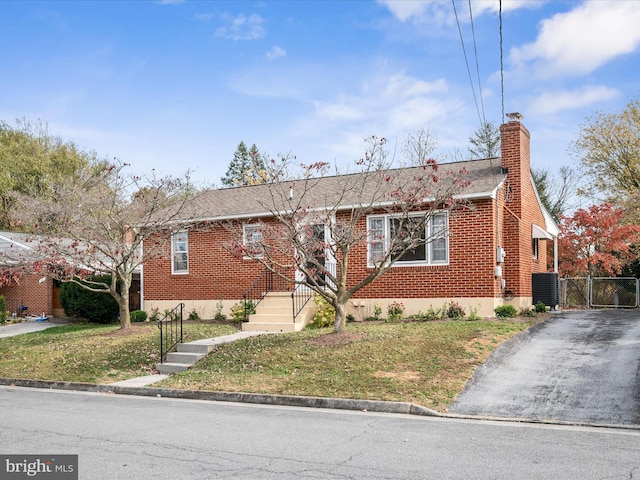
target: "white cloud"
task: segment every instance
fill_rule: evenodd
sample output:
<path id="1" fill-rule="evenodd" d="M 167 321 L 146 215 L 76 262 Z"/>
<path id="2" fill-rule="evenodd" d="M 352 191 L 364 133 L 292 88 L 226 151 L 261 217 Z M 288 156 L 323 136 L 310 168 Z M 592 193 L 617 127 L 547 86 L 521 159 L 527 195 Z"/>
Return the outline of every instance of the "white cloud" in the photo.
<path id="1" fill-rule="evenodd" d="M 426 23 L 440 25 L 454 24 L 455 16 L 451 2 L 440 0 L 416 0 L 410 1 L 388 0 L 378 0 L 378 3 L 387 7 L 393 16 L 401 22 L 413 21 L 415 23 Z M 471 8 L 474 18 L 488 12 L 499 12 L 499 0 L 472 0 Z M 546 2 L 539 0 L 502 0 L 502 12 L 523 8 L 538 8 Z M 458 18 L 462 21 L 469 21 L 469 12 L 467 3 L 458 1 L 457 7 Z"/>
<path id="2" fill-rule="evenodd" d="M 618 1 L 614 2 L 590 1 L 582 4 L 570 12 L 559 13 L 541 23 L 540 32 L 536 41 L 511 50 L 510 58 L 519 68 L 532 66 L 538 75 L 545 77 L 567 75 L 576 76 L 591 72 L 602 66 L 616 57 L 636 51 L 640 45 L 640 1 Z"/>
<path id="3" fill-rule="evenodd" d="M 243 13 L 235 17 L 231 17 L 225 14 L 224 18 L 228 23 L 228 25 L 218 28 L 215 33 L 217 36 L 236 41 L 239 40 L 255 40 L 263 38 L 265 35 L 265 31 L 263 25 L 264 19 L 257 14 L 253 14 L 247 17 Z"/>
<path id="4" fill-rule="evenodd" d="M 286 56 L 287 53 L 286 50 L 279 46 L 275 45 L 267 52 L 266 56 L 268 60 L 275 60 L 282 57 Z"/>
<path id="5" fill-rule="evenodd" d="M 604 86 L 587 86 L 576 90 L 566 91 L 568 90 L 547 92 L 537 97 L 532 104 L 532 111 L 535 113 L 546 114 L 555 113 L 561 111 L 579 108 L 591 105 L 595 103 L 612 99 L 620 95 L 619 90 Z"/>
<path id="6" fill-rule="evenodd" d="M 314 141 L 330 152 L 326 157 L 331 158 L 331 153 L 337 158 L 354 159 L 361 155 L 364 146 L 363 139 L 370 134 L 382 135 L 392 140 L 401 138 L 409 132 L 421 128 L 427 128 L 431 125 L 439 125 L 463 112 L 463 104 L 455 94 L 450 94 L 447 82 L 442 79 L 426 82 L 402 73 L 396 73 L 391 75 L 369 75 L 366 82 L 353 92 L 314 102 L 315 110 L 311 115 L 299 122 L 294 135 Z"/>

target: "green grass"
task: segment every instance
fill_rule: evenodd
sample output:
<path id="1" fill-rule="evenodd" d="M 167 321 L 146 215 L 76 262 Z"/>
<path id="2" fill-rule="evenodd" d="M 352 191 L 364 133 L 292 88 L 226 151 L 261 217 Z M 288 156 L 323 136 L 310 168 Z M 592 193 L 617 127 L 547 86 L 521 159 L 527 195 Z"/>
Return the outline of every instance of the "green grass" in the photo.
<path id="1" fill-rule="evenodd" d="M 477 366 L 484 362 L 493 350 L 506 339 L 528 327 L 529 323 L 503 321 L 483 322 L 441 322 L 363 325 L 351 324 L 347 331 L 355 338 L 348 344 L 325 346 L 318 340 L 331 338 L 330 330 L 306 330 L 299 333 L 261 336 L 225 345 L 186 372 L 175 375 L 153 386 L 172 388 L 349 398 L 410 402 L 443 411 L 470 377 Z"/>
<path id="2" fill-rule="evenodd" d="M 443 412 L 475 370 L 501 342 L 532 324 L 528 322 L 500 320 L 476 322 L 452 321 L 365 324 L 349 323 L 346 336 L 332 334 L 330 329 L 310 329 L 297 333 L 259 336 L 223 345 L 188 371 L 175 375 L 152 387 L 366 399 L 410 402 Z M 79 325 L 56 327 L 36 333 L 0 339 L 0 377 L 100 383 L 108 383 L 152 373 L 158 360 L 158 330 L 155 324 L 138 324 L 125 335 L 115 326 Z M 232 326 L 195 323 L 185 325 L 185 342 L 236 332 Z"/>
<path id="3" fill-rule="evenodd" d="M 108 383 L 144 375 L 151 373 L 159 359 L 159 330 L 154 323 L 137 324 L 124 336 L 118 326 L 114 325 L 107 326 L 90 324 L 55 327 L 39 332 L 12 337 L 0 338 L 0 377 L 47 380 Z M 185 324 L 183 332 L 185 341 L 189 341 L 232 333 L 236 331 L 233 327 L 211 324 Z"/>

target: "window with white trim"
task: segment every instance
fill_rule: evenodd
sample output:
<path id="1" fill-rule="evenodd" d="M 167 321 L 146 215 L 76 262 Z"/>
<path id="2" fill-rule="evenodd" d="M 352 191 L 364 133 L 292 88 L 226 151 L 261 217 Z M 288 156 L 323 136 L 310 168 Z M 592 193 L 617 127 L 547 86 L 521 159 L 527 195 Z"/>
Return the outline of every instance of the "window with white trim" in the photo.
<path id="1" fill-rule="evenodd" d="M 367 218 L 368 234 L 368 266 L 372 267 L 383 259 L 391 244 L 391 239 L 398 235 L 407 235 L 417 231 L 420 236 L 415 247 L 404 253 L 400 259 L 396 260 L 396 265 L 436 265 L 449 264 L 448 215 L 445 211 L 433 214 L 425 223 L 424 215 L 418 213 L 408 218 L 391 215 L 372 215 Z M 413 222 L 410 226 L 407 222 Z"/>
<path id="2" fill-rule="evenodd" d="M 258 224 L 247 224 L 243 226 L 243 245 L 248 250 L 249 256 L 245 256 L 245 258 L 254 257 L 262 257 L 264 253 L 263 240 L 262 226 Z"/>
<path id="3" fill-rule="evenodd" d="M 172 235 L 172 274 L 184 274 L 188 273 L 188 232 L 184 231 L 177 232 Z"/>
<path id="4" fill-rule="evenodd" d="M 535 261 L 536 260 L 538 259 L 539 251 L 539 239 L 537 238 L 532 238 L 532 257 Z"/>

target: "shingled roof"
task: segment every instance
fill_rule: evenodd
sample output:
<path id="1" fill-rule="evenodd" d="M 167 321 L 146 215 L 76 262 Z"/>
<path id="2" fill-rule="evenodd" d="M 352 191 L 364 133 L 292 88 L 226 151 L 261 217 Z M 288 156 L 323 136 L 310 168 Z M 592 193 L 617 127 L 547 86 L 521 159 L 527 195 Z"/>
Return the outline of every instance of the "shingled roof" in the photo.
<path id="1" fill-rule="evenodd" d="M 188 215 L 210 221 L 231 219 L 269 216 L 270 213 L 266 205 L 273 205 L 272 193 L 266 184 L 207 190 L 197 196 L 188 210 Z M 352 174 L 329 176 L 304 180 L 293 180 L 284 182 L 282 191 L 288 191 L 291 187 L 295 192 L 304 187 L 307 199 L 313 198 L 311 207 L 341 207 L 348 208 L 362 201 L 362 192 L 345 192 L 345 182 L 356 183 L 363 180 L 361 172 Z M 459 196 L 470 199 L 490 198 L 495 194 L 495 190 L 505 180 L 506 174 L 502 172 L 500 158 L 493 158 L 438 164 L 438 176 L 446 180 L 448 174 L 454 175 L 464 168 L 467 172 L 464 178 L 472 183 Z M 407 179 L 426 174 L 424 167 L 409 167 L 379 172 L 380 175 L 393 175 L 400 179 Z M 363 192 L 366 198 L 367 192 Z"/>

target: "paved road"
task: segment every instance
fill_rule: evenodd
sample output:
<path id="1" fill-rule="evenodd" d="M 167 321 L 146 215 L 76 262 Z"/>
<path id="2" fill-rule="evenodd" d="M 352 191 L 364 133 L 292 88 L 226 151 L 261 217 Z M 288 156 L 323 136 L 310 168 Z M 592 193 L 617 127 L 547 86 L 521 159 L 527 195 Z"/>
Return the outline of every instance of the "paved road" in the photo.
<path id="1" fill-rule="evenodd" d="M 473 378 L 449 409 L 450 413 L 526 419 L 612 424 L 640 425 L 640 310 L 592 310 L 565 312 L 513 338 L 498 348 L 486 363 L 477 370 Z"/>
<path id="2" fill-rule="evenodd" d="M 0 387 L 0 442 L 2 454 L 79 454 L 79 478 L 88 480 L 167 479 L 332 479 L 439 479 L 628 479 L 640 476 L 640 430 L 583 427 L 480 421 L 360 412 L 252 405 L 7 387 Z"/>

